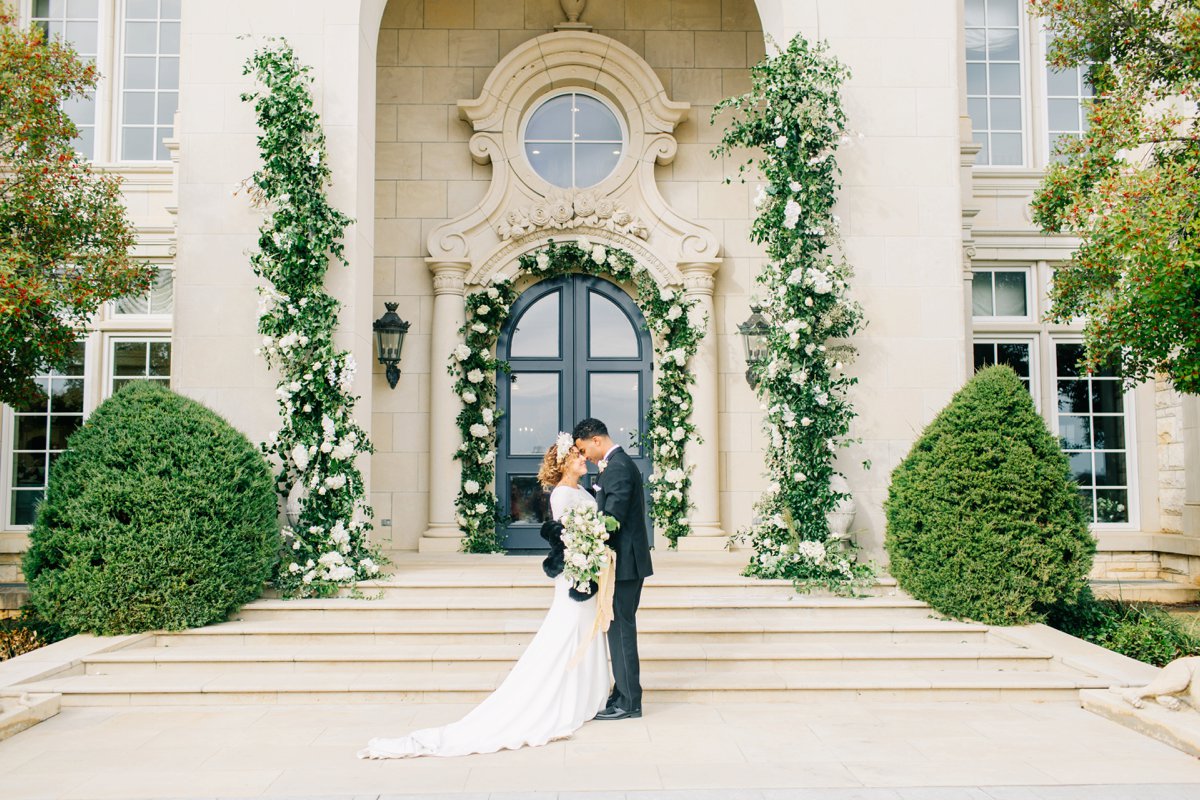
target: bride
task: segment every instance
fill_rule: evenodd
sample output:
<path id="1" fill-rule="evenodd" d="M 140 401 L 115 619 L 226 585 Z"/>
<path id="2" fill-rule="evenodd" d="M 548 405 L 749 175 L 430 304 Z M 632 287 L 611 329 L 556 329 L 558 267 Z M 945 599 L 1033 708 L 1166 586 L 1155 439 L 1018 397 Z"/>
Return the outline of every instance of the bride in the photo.
<path id="1" fill-rule="evenodd" d="M 546 560 L 547 573 L 556 570 L 554 599 L 536 635 L 502 684 L 484 701 L 460 720 L 443 727 L 419 730 L 397 739 L 372 738 L 357 757 L 377 759 L 428 756 L 456 756 L 541 745 L 567 737 L 605 708 L 611 684 L 606 636 L 600 635 L 587 644 L 598 610 L 595 596 L 580 602 L 571 598 L 567 580 L 561 573 L 561 545 Z M 595 500 L 578 482 L 587 473 L 587 463 L 568 434 L 562 433 L 546 453 L 537 478 L 547 488 L 553 487 L 549 502 L 556 521 L 568 510 L 581 505 L 597 506 Z M 571 661 L 585 643 L 584 655 L 572 666 Z"/>

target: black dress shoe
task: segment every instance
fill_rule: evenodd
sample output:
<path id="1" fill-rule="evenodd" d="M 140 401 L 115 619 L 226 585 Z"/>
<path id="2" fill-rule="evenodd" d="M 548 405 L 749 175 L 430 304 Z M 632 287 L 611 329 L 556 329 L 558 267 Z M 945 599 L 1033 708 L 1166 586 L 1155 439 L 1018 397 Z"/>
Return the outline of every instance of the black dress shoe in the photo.
<path id="1" fill-rule="evenodd" d="M 596 720 L 618 720 L 632 718 L 642 718 L 642 713 L 641 709 L 629 710 L 616 706 L 617 707 L 607 708 L 599 713 L 593 718 Z"/>

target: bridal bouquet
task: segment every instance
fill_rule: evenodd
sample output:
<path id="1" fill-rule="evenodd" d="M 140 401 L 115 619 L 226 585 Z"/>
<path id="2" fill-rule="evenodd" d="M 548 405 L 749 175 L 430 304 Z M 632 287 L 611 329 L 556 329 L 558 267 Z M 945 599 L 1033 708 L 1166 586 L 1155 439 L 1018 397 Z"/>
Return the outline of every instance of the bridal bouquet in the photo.
<path id="1" fill-rule="evenodd" d="M 574 589 L 589 595 L 594 591 L 602 571 L 609 562 L 611 555 L 606 544 L 611 531 L 617 530 L 618 524 L 616 519 L 588 506 L 578 506 L 565 512 L 560 521 L 563 525 L 562 540 L 564 548 L 564 563 L 563 574 Z"/>

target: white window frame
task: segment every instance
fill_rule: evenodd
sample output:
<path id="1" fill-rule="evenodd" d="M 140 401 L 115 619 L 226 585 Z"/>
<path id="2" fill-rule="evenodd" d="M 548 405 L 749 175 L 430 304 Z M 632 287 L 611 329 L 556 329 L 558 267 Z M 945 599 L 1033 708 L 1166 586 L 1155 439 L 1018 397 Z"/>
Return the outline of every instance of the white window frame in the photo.
<path id="1" fill-rule="evenodd" d="M 115 344 L 123 342 L 151 343 L 156 342 L 166 342 L 172 344 L 172 372 L 174 368 L 174 351 L 171 334 L 167 332 L 146 332 L 138 333 L 122 331 L 106 333 L 103 338 L 104 346 L 104 390 L 103 399 L 107 399 L 113 395 L 113 382 L 115 378 L 127 379 L 131 376 L 115 376 L 113 369 L 115 365 L 115 358 L 113 353 Z M 160 377 L 150 378 L 143 376 L 137 379 L 152 380 L 163 383 L 170 389 L 173 376 L 169 375 L 164 378 Z"/>
<path id="2" fill-rule="evenodd" d="M 1051 140 L 1051 132 L 1049 116 L 1049 103 L 1050 99 L 1047 73 L 1049 69 L 1047 54 L 1050 38 L 1044 28 L 1039 28 L 1036 38 L 1039 44 L 1039 49 L 1037 54 L 1038 66 L 1038 79 L 1034 84 L 1040 96 L 1040 103 L 1044 112 L 1040 134 L 1041 145 L 1044 149 L 1043 157 L 1039 161 L 1041 168 L 1048 168 L 1053 162 L 1053 148 L 1054 144 Z M 1082 115 L 1082 97 L 1080 97 L 1080 112 Z M 1077 67 L 1073 69 L 1080 69 L 1086 71 L 1083 67 Z"/>
<path id="3" fill-rule="evenodd" d="M 618 171 L 621 159 L 629 155 L 630 137 L 628 125 L 623 113 L 605 96 L 595 91 L 582 87 L 562 87 L 539 97 L 524 114 L 519 126 L 518 141 L 522 158 L 526 167 L 542 182 L 556 191 L 591 191 L 602 185 Z M 617 121 L 621 131 L 621 152 L 612 170 L 597 183 L 585 188 L 573 187 L 560 187 L 543 177 L 530 161 L 526 149 L 526 132 L 528 124 L 536 112 L 553 99 L 572 94 L 587 96 L 600 102 L 611 112 Z M 572 150 L 572 183 L 575 184 L 575 156 Z"/>
<path id="4" fill-rule="evenodd" d="M 1135 390 L 1123 389 L 1122 399 L 1126 463 L 1127 522 L 1120 523 L 1088 521 L 1089 528 L 1094 531 L 1140 531 L 1140 506 L 1137 453 Z M 1054 390 L 1051 394 L 1053 398 L 1052 431 L 1058 445 L 1060 439 L 1059 405 L 1057 398 L 1058 365 L 1057 360 L 1057 344 L 1083 344 L 1083 337 L 1077 334 L 1051 334 L 1050 339 L 1050 358 L 1053 371 Z"/>
<path id="5" fill-rule="evenodd" d="M 1041 366 L 1039 354 L 1039 336 L 1036 332 L 1022 333 L 991 333 L 974 331 L 971 338 L 972 352 L 972 365 L 974 361 L 974 355 L 973 348 L 975 344 L 1008 344 L 1012 343 L 1025 345 L 1029 348 L 1030 358 L 1029 368 L 1030 372 L 1030 393 L 1036 409 L 1041 413 L 1042 404 L 1041 399 Z"/>
<path id="6" fill-rule="evenodd" d="M 99 6 L 98 38 L 96 64 L 99 75 L 95 92 L 96 108 L 94 151 L 91 161 L 95 165 L 116 166 L 127 165 L 140 167 L 155 166 L 169 167 L 171 162 L 167 159 L 133 160 L 121 158 L 121 123 L 123 111 L 122 85 L 123 77 L 124 0 L 98 0 Z M 20 0 L 18 19 L 27 28 L 33 21 L 33 0 Z"/>
<path id="7" fill-rule="evenodd" d="M 12 494 L 12 464 L 14 456 L 15 413 L 9 405 L 0 405 L 0 429 L 3 433 L 0 443 L 0 489 L 3 493 L 0 497 L 0 531 L 29 531 L 33 525 L 19 525 L 10 523 Z M 85 335 L 82 340 L 84 344 L 84 370 L 83 413 L 82 418 L 85 423 L 95 407 L 96 353 L 96 337 L 92 335 Z"/>
<path id="8" fill-rule="evenodd" d="M 1020 322 L 1036 324 L 1036 311 L 1037 305 L 1033 287 L 1035 276 L 1032 266 L 1007 266 L 991 265 L 984 263 L 973 263 L 971 268 L 972 274 L 972 320 L 978 323 L 1001 322 Z M 1023 273 L 1025 277 L 1025 292 L 1026 314 L 1022 316 L 982 315 L 975 315 L 973 311 L 973 301 L 974 283 L 980 272 L 998 273 L 1002 272 L 1015 273 Z M 992 284 L 993 300 L 993 310 L 995 307 L 994 280 Z"/>
<path id="9" fill-rule="evenodd" d="M 1033 135 L 1033 128 L 1031 86 L 1031 55 L 1029 51 L 1030 43 L 1034 38 L 1030 34 L 1031 17 L 1027 14 L 1024 0 L 1016 0 L 1018 8 L 1018 44 L 1021 121 L 1021 163 L 999 165 L 991 163 L 975 163 L 973 168 L 1003 173 L 1026 172 L 1035 161 L 1032 143 L 1037 137 Z M 965 43 L 959 54 L 965 66 L 966 55 Z M 992 133 L 990 106 L 988 134 Z M 968 97 L 964 81 L 962 98 Z M 989 160 L 992 152 L 989 139 L 988 146 Z M 975 142 L 973 124 L 971 141 Z M 964 16 L 963 32 L 966 29 Z M 985 61 L 984 64 L 990 65 L 990 61 Z M 986 96 L 990 102 L 991 94 Z"/>
<path id="10" fill-rule="evenodd" d="M 124 52 L 125 16 L 124 10 L 127 0 L 100 0 L 110 5 L 114 33 L 112 37 L 112 90 L 113 100 L 111 108 L 112 115 L 110 128 L 112 145 L 110 155 L 113 163 L 143 166 L 148 165 L 170 165 L 170 159 L 125 159 L 121 157 L 123 142 L 124 93 L 123 88 L 125 50 Z M 158 60 L 163 56 L 159 52 L 155 57 L 156 88 L 157 86 Z M 156 132 L 159 126 L 157 122 L 157 96 L 155 102 L 156 122 L 149 127 Z M 175 91 L 178 96 L 180 91 L 178 86 Z M 157 153 L 157 141 L 153 149 Z M 181 53 L 174 58 L 181 59 Z M 178 132 L 173 130 L 172 137 Z M 158 24 L 162 21 L 160 16 Z"/>

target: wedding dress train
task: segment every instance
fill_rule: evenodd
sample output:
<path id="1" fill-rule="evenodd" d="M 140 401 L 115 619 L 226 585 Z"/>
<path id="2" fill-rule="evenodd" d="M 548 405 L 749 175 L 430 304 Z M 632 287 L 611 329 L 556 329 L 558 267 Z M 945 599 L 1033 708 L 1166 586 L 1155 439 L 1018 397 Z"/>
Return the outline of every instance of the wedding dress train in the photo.
<path id="1" fill-rule="evenodd" d="M 570 598 L 566 579 L 560 574 L 554 580 L 554 598 L 541 626 L 503 683 L 487 698 L 461 720 L 442 727 L 419 730 L 397 739 L 373 738 L 358 757 L 378 759 L 429 756 L 449 757 L 542 745 L 554 740 L 566 738 L 605 707 L 611 683 L 606 636 L 595 636 L 576 665 L 569 664 L 592 631 L 597 611 L 595 597 L 582 602 Z M 596 503 L 584 489 L 560 486 L 550 495 L 554 519 L 577 505 Z"/>

